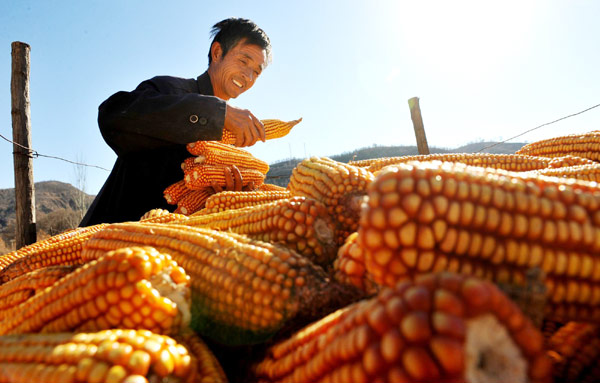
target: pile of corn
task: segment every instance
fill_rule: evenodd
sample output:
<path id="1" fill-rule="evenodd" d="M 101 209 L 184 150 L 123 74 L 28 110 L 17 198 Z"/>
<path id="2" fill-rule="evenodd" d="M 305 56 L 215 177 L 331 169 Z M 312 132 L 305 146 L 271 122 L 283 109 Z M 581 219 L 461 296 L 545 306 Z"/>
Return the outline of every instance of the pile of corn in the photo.
<path id="1" fill-rule="evenodd" d="M 600 378 L 600 190 L 596 182 L 580 179 L 580 167 L 595 170 L 597 150 L 593 133 L 577 137 L 591 144 L 577 143 L 577 156 L 573 156 L 555 140 L 556 149 L 515 155 L 459 154 L 402 157 L 342 163 L 326 158 L 310 157 L 295 167 L 287 190 L 217 192 L 210 183 L 211 195 L 192 212 L 153 210 L 136 222 L 105 224 L 73 230 L 0 256 L 0 382 L 337 382 L 597 382 Z M 218 145 L 194 143 L 194 147 L 211 146 L 207 159 Z M 238 156 L 232 164 L 243 170 L 245 162 Z M 246 167 L 260 172 L 260 161 Z"/>
<path id="2" fill-rule="evenodd" d="M 221 141 L 200 141 L 189 143 L 186 148 L 192 156 L 184 161 L 181 165 L 184 175 L 182 180 L 171 185 L 164 190 L 163 195 L 168 204 L 177 205 L 175 213 L 190 215 L 203 208 L 211 195 L 223 190 L 232 190 L 236 187 L 246 190 L 275 191 L 285 190 L 275 185 L 264 185 L 264 179 L 270 167 L 267 163 L 255 157 L 247 151 L 234 146 L 235 136 L 225 130 Z M 266 139 L 273 139 L 282 137 L 288 134 L 302 119 L 286 122 L 274 119 L 261 120 L 265 127 Z"/>

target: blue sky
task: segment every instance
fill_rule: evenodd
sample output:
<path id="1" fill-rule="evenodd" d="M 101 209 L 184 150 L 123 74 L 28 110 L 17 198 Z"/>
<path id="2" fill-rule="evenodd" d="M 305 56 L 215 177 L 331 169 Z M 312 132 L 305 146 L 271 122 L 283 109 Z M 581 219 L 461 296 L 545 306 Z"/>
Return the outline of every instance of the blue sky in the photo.
<path id="1" fill-rule="evenodd" d="M 260 143 L 249 149 L 257 157 L 271 163 L 293 157 L 334 155 L 373 145 L 416 145 L 407 99 L 419 97 L 429 146 L 454 148 L 470 142 L 507 139 L 540 125 L 600 103 L 600 59 L 597 40 L 600 35 L 600 1 L 432 1 L 336 0 L 244 1 L 70 0 L 1 0 L 0 13 L 0 135 L 12 138 L 10 87 L 12 41 L 22 41 L 31 45 L 31 101 L 32 145 L 36 152 L 111 169 L 116 157 L 100 136 L 96 122 L 98 105 L 116 91 L 134 89 L 141 81 L 159 74 L 193 78 L 206 71 L 211 25 L 230 16 L 251 18 L 269 34 L 273 47 L 273 60 L 252 89 L 230 103 L 251 110 L 258 118 L 304 119 L 287 137 Z M 525 142 L 600 129 L 600 107 L 578 116 L 536 130 L 512 141 Z M 34 160 L 35 181 L 55 180 L 76 184 L 76 166 L 62 161 L 41 157 Z M 0 189 L 14 187 L 12 145 L 0 138 Z M 91 167 L 86 170 L 86 193 L 97 194 L 109 172 Z"/>

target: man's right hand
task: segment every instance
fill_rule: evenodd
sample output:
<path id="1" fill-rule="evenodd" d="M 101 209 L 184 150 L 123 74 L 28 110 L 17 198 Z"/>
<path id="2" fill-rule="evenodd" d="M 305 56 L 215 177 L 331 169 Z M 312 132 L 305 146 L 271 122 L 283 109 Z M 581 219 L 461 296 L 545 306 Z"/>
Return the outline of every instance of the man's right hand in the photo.
<path id="1" fill-rule="evenodd" d="M 227 104 L 226 108 L 224 128 L 235 135 L 236 141 L 234 145 L 239 147 L 250 146 L 260 139 L 260 140 L 265 141 L 265 128 L 261 121 L 257 118 L 248 110 L 235 107 Z"/>

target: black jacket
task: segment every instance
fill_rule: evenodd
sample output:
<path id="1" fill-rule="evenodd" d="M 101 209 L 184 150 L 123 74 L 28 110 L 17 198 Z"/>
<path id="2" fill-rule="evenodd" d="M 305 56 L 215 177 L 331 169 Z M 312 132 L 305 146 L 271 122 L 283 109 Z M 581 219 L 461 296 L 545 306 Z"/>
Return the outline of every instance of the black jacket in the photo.
<path id="1" fill-rule="evenodd" d="M 173 210 L 174 206 L 167 204 L 163 196 L 164 188 L 183 179 L 181 164 L 189 155 L 185 144 L 200 140 L 221 140 L 226 106 L 225 101 L 215 97 L 209 76 L 207 71 L 196 79 L 186 79 L 164 76 L 159 76 L 143 82 L 132 92 L 117 92 L 99 106 L 98 122 L 102 136 L 118 157 L 110 174 L 79 226 L 137 220 L 146 212 L 155 208 Z"/>

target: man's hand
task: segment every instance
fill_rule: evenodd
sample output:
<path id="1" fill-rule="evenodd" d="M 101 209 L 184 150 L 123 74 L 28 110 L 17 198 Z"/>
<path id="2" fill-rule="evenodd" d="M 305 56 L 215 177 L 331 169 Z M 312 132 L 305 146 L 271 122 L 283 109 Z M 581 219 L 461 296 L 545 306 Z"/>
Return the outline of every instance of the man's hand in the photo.
<path id="1" fill-rule="evenodd" d="M 256 141 L 260 140 L 265 141 L 265 128 L 261 121 L 257 118 L 248 110 L 238 108 L 227 104 L 225 117 L 224 128 L 232 133 L 236 136 L 235 146 L 241 147 L 253 145 Z"/>
<path id="2" fill-rule="evenodd" d="M 225 180 L 226 184 L 224 188 L 213 181 L 211 184 L 211 186 L 214 192 L 217 193 L 224 191 L 251 191 L 255 189 L 254 182 L 252 181 L 244 187 L 243 183 L 243 179 L 240 170 L 235 165 L 225 168 Z"/>

